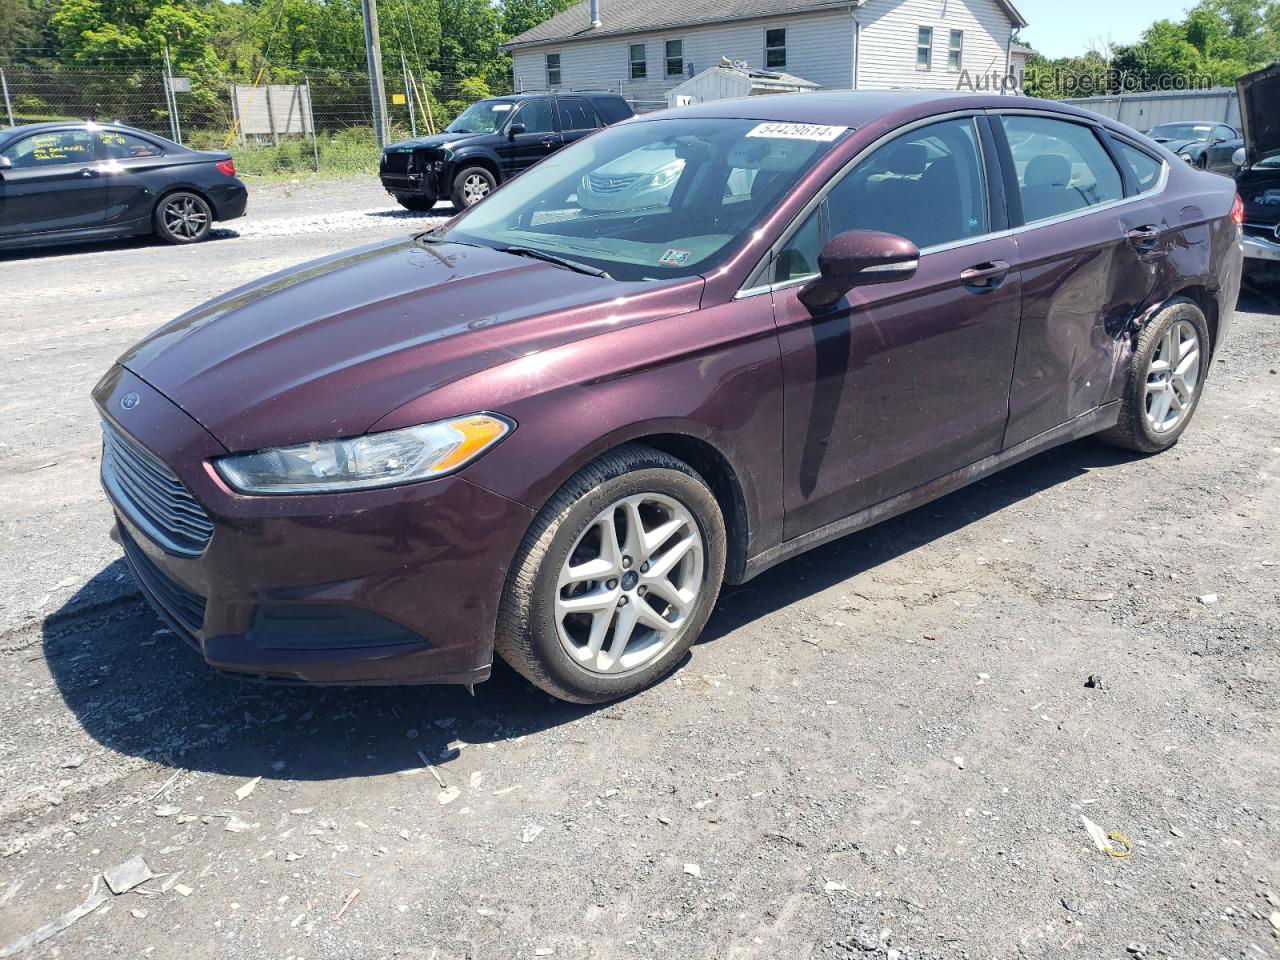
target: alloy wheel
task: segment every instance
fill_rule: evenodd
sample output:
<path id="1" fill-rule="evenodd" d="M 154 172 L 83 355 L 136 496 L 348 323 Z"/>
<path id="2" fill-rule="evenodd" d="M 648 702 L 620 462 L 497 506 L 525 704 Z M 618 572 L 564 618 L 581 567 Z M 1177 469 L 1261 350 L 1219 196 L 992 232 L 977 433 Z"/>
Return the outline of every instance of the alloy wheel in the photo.
<path id="1" fill-rule="evenodd" d="M 1192 406 L 1200 376 L 1200 337 L 1194 325 L 1186 320 L 1178 320 L 1171 324 L 1161 337 L 1147 371 L 1145 414 L 1150 428 L 1157 433 L 1165 433 L 1175 428 L 1189 412 Z"/>
<path id="2" fill-rule="evenodd" d="M 670 647 L 694 611 L 702 589 L 706 548 L 700 527 L 689 510 L 673 498 L 655 493 L 644 493 L 621 498 L 602 511 L 588 525 L 570 551 L 557 580 L 554 615 L 556 628 L 563 648 L 582 668 L 602 675 L 632 671 L 659 656 Z"/>
<path id="3" fill-rule="evenodd" d="M 478 174 L 472 174 L 463 181 L 463 195 L 466 205 L 470 206 L 487 196 L 490 191 L 490 184 L 484 177 Z"/>
<path id="4" fill-rule="evenodd" d="M 189 240 L 198 238 L 207 227 L 209 222 L 209 214 L 195 198 L 188 196 L 174 198 L 166 204 L 162 214 L 165 226 L 174 236 Z"/>

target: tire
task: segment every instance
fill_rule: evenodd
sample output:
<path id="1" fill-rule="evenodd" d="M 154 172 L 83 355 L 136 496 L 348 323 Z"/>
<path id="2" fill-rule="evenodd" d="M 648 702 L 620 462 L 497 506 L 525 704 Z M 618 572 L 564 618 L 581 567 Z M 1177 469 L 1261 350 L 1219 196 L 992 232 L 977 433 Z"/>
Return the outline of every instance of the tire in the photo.
<path id="1" fill-rule="evenodd" d="M 1208 161 L 1207 154 L 1201 154 L 1195 161 L 1195 166 L 1202 171 L 1208 170 Z"/>
<path id="2" fill-rule="evenodd" d="M 1201 309 L 1190 300 L 1178 298 L 1160 311 L 1142 331 L 1132 357 L 1122 399 L 1121 412 L 1117 424 L 1099 434 L 1100 439 L 1115 446 L 1145 453 L 1156 453 L 1172 447 L 1186 429 L 1197 407 L 1208 371 L 1211 353 L 1207 322 Z M 1178 358 L 1171 371 L 1167 366 L 1170 355 Z"/>
<path id="3" fill-rule="evenodd" d="M 178 191 L 162 196 L 153 213 L 154 232 L 162 239 L 171 244 L 184 245 L 200 242 L 207 239 L 213 219 L 211 207 L 205 199 L 197 194 L 185 191 Z"/>
<path id="4" fill-rule="evenodd" d="M 426 212 L 432 210 L 437 202 L 438 198 L 424 196 L 396 194 L 394 196 L 398 204 L 407 210 L 417 212 Z"/>
<path id="5" fill-rule="evenodd" d="M 684 462 L 652 448 L 630 444 L 604 455 L 570 478 L 539 513 L 516 554 L 499 610 L 495 651 L 513 668 L 544 691 L 560 699 L 578 703 L 603 703 L 633 694 L 667 674 L 687 652 L 712 613 L 723 579 L 726 551 L 725 527 L 719 505 L 701 477 Z M 639 517 L 639 531 L 666 538 L 643 543 L 632 517 Z M 607 550 L 605 536 L 612 525 L 616 550 Z M 619 628 L 630 627 L 619 649 Z M 661 620 L 673 625 L 670 629 L 652 626 Z M 576 601 L 582 613 L 563 607 Z M 669 597 L 680 597 L 683 614 Z"/>
<path id="6" fill-rule="evenodd" d="M 451 199 L 456 209 L 461 210 L 473 205 L 483 199 L 497 187 L 495 176 L 486 168 L 479 166 L 471 166 L 462 169 L 454 178 Z"/>

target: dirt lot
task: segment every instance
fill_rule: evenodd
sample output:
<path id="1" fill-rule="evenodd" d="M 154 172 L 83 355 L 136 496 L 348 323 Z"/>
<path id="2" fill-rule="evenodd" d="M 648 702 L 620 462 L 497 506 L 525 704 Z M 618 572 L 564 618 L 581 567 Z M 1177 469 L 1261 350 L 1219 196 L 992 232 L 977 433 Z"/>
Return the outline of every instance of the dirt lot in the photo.
<path id="1" fill-rule="evenodd" d="M 6 345 L 0 387 L 0 957 L 8 945 L 91 898 L 102 872 L 139 853 L 158 877 L 106 903 L 22 956 L 198 958 L 635 958 L 1280 957 L 1280 308 L 1250 292 L 1187 438 L 1159 458 L 1135 458 L 1087 440 L 1049 453 L 907 516 L 804 556 L 724 595 L 706 636 L 676 676 L 632 700 L 594 710 L 554 703 L 503 669 L 479 689 L 321 690 L 261 687 L 214 675 L 146 609 L 107 534 L 110 513 L 97 485 L 98 434 L 88 391 L 118 353 L 148 330 L 228 286 L 315 255 L 413 228 L 373 184 L 259 188 L 235 235 L 189 250 L 136 242 L 0 259 L 0 335 Z M 1092 845 L 1080 815 L 1128 838 L 1133 855 L 1114 859 Z"/>

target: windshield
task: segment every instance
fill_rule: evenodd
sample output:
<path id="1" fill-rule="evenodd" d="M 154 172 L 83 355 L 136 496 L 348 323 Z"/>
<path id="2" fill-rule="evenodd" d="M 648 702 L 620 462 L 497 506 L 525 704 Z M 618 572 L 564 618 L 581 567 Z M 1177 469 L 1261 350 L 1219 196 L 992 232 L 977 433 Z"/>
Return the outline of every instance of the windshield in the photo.
<path id="1" fill-rule="evenodd" d="M 445 132 L 460 133 L 493 133 L 510 113 L 514 106 L 511 102 L 490 100 L 474 103 L 464 111 L 447 127 Z"/>
<path id="2" fill-rule="evenodd" d="M 847 128 L 750 120 L 675 118 L 622 124 L 585 139 L 557 153 L 521 176 L 518 189 L 501 190 L 454 222 L 453 228 L 430 234 L 429 239 L 534 250 L 603 270 L 618 280 L 651 280 L 705 274 L 719 265 L 832 146 Z"/>
<path id="3" fill-rule="evenodd" d="M 1170 123 L 1157 126 L 1151 131 L 1150 136 L 1154 139 L 1187 140 L 1197 140 L 1208 139 L 1212 126 L 1207 124 L 1183 123 Z"/>

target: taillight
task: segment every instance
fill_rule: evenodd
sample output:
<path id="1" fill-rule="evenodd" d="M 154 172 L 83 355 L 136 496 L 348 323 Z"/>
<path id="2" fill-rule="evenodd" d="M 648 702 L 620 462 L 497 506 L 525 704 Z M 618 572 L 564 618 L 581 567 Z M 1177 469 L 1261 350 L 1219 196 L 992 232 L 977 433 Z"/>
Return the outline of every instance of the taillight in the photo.
<path id="1" fill-rule="evenodd" d="M 1245 222 L 1245 208 L 1241 196 L 1237 193 L 1234 200 L 1230 215 L 1232 222 L 1239 226 L 1243 226 Z"/>
<path id="2" fill-rule="evenodd" d="M 217 170 L 224 175 L 231 177 L 236 176 L 236 170 L 234 160 L 229 159 L 220 161 L 215 164 Z"/>

